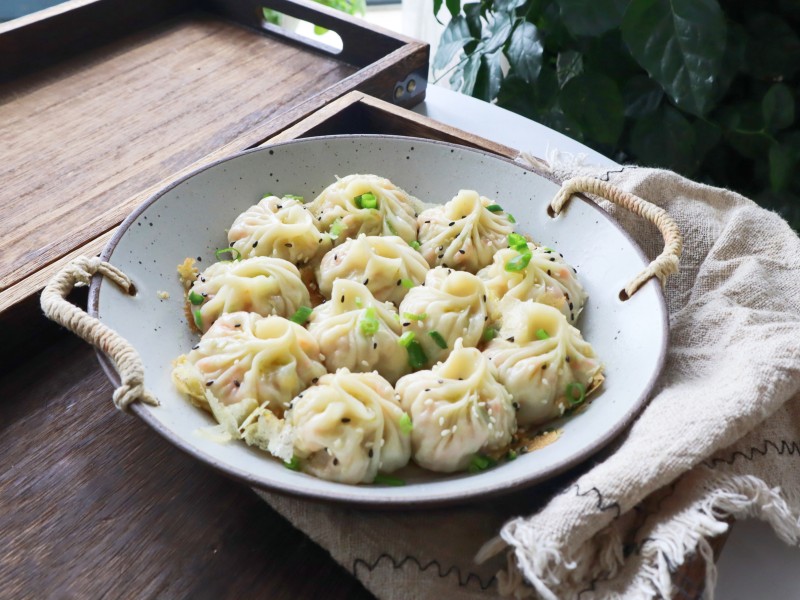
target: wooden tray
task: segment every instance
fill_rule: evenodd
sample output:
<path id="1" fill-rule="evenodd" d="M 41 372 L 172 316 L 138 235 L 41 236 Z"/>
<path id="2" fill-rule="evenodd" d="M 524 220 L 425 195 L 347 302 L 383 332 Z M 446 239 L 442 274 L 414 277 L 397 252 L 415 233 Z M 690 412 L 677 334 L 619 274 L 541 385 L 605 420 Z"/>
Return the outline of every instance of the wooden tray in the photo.
<path id="1" fill-rule="evenodd" d="M 240 484 L 229 480 L 178 451 L 135 418 L 117 413 L 111 402 L 111 389 L 90 347 L 53 326 L 28 355 L 16 346 L 14 356 L 25 355 L 25 360 L 13 374 L 0 375 L 0 453 L 9 467 L 0 473 L 0 506 L 16 508 L 0 515 L 0 528 L 6 539 L 0 555 L 0 588 L 11 597 L 98 597 L 106 593 L 116 597 L 235 597 L 242 594 L 273 599 L 314 598 L 365 600 L 372 596 L 318 548 Z M 362 93 L 352 92 L 295 123 L 274 131 L 266 143 L 313 135 L 345 133 L 396 133 L 459 143 L 514 158 L 517 151 L 436 122 Z M 700 557 L 678 570 L 674 577 L 680 599 L 699 599 L 704 588 L 704 562 Z M 17 319 L 27 331 L 44 321 L 32 301 L 20 303 L 27 313 Z M 725 538 L 717 538 L 714 549 L 719 550 Z"/>
<path id="2" fill-rule="evenodd" d="M 95 254 L 124 217 L 164 182 L 222 155 L 251 147 L 354 88 L 407 107 L 424 99 L 429 51 L 425 44 L 391 33 L 305 0 L 71 0 L 48 10 L 0 25 L 0 298 L 0 314 L 37 293 L 52 273 L 74 254 Z M 339 34 L 344 48 L 337 55 L 319 44 L 262 22 L 262 6 L 326 27 Z"/>

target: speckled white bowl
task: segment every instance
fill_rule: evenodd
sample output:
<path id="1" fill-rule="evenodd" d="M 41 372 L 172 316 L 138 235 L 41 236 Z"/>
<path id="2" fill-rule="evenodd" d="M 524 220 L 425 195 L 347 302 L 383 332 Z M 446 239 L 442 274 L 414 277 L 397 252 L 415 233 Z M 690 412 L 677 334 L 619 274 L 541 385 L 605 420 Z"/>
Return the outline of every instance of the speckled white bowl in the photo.
<path id="1" fill-rule="evenodd" d="M 510 491 L 545 480 L 590 456 L 619 434 L 641 409 L 663 365 L 668 333 L 667 313 L 659 283 L 650 281 L 626 303 L 619 300 L 619 291 L 647 262 L 639 248 L 604 211 L 584 199 L 574 198 L 559 218 L 551 219 L 545 210 L 559 187 L 544 177 L 507 160 L 472 149 L 419 139 L 388 136 L 336 136 L 299 140 L 241 153 L 199 170 L 160 191 L 126 219 L 101 256 L 131 276 L 139 292 L 133 298 L 95 277 L 90 292 L 90 312 L 129 340 L 143 357 L 147 387 L 160 399 L 161 407 L 134 404 L 135 413 L 177 446 L 210 465 L 254 486 L 322 499 L 388 507 L 457 502 Z M 196 433 L 213 422 L 209 415 L 193 406 L 175 390 L 170 380 L 171 361 L 194 346 L 198 337 L 187 328 L 176 267 L 187 256 L 197 257 L 202 268 L 214 262 L 214 249 L 227 246 L 225 231 L 239 213 L 259 200 L 265 193 L 302 195 L 311 200 L 338 175 L 373 173 L 384 176 L 426 202 L 445 203 L 460 189 L 475 189 L 498 202 L 516 216 L 519 230 L 562 252 L 577 271 L 590 297 L 578 325 L 605 365 L 606 382 L 585 412 L 563 423 L 563 435 L 554 444 L 482 473 L 441 476 L 411 466 L 398 474 L 408 482 L 404 487 L 354 486 L 329 482 L 289 470 L 265 454 L 242 443 L 217 444 Z M 101 364 L 115 383 L 119 381 L 103 356 Z M 168 300 L 159 299 L 159 290 L 171 294 Z"/>

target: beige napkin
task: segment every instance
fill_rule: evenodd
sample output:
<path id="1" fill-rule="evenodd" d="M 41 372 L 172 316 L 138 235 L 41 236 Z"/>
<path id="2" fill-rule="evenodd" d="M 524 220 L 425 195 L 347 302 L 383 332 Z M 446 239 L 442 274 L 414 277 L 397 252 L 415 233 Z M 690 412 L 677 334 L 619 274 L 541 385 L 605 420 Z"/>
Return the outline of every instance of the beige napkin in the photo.
<path id="1" fill-rule="evenodd" d="M 800 240 L 782 219 L 735 193 L 694 183 L 668 171 L 629 167 L 609 171 L 585 166 L 570 156 L 550 156 L 554 174 L 561 179 L 579 175 L 598 176 L 665 208 L 676 220 L 686 238 L 680 273 L 669 280 L 666 291 L 671 324 L 671 337 L 666 366 L 647 408 L 615 448 L 548 487 L 466 507 L 401 513 L 358 510 L 259 492 L 267 502 L 326 549 L 380 599 L 485 599 L 503 594 L 549 598 L 644 598 L 673 595 L 671 574 L 695 552 L 710 556 L 709 538 L 727 530 L 727 518 L 758 517 L 770 523 L 781 540 L 796 545 L 800 537 L 800 405 Z M 660 237 L 652 225 L 602 202 L 652 259 L 661 251 Z M 713 589 L 715 573 L 712 563 L 707 573 L 708 589 Z"/>

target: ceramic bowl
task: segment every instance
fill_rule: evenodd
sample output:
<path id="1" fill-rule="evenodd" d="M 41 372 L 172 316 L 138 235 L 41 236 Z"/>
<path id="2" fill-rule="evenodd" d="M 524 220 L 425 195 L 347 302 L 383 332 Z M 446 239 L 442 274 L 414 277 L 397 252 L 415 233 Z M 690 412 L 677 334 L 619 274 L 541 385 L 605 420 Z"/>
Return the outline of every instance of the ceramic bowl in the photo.
<path id="1" fill-rule="evenodd" d="M 153 196 L 126 219 L 101 256 L 130 276 L 139 292 L 133 298 L 95 277 L 90 290 L 90 312 L 130 341 L 143 358 L 147 388 L 162 402 L 157 408 L 134 403 L 135 413 L 178 447 L 219 470 L 256 487 L 327 500 L 390 507 L 453 503 L 511 491 L 541 482 L 591 456 L 621 432 L 641 409 L 663 365 L 668 333 L 666 305 L 658 282 L 652 279 L 625 303 L 618 298 L 621 288 L 648 263 L 640 249 L 606 213 L 590 201 L 576 196 L 558 218 L 548 217 L 547 208 L 559 185 L 516 163 L 480 151 L 444 143 L 404 137 L 359 135 L 308 138 L 243 152 L 203 168 L 175 182 Z M 226 231 L 237 215 L 266 193 L 303 195 L 309 201 L 338 177 L 354 173 L 380 174 L 427 203 L 444 203 L 462 189 L 474 189 L 496 201 L 516 217 L 518 230 L 561 252 L 575 268 L 590 297 L 577 325 L 605 365 L 606 380 L 587 410 L 558 424 L 564 432 L 555 443 L 479 474 L 440 475 L 411 466 L 395 475 L 406 479 L 406 486 L 348 485 L 330 482 L 286 469 L 281 463 L 239 441 L 220 445 L 197 432 L 213 423 L 211 416 L 193 406 L 174 389 L 170 378 L 171 360 L 192 348 L 198 338 L 187 325 L 176 267 L 187 255 L 197 259 L 201 269 L 215 262 L 214 250 L 227 246 Z M 113 382 L 119 381 L 103 356 L 100 360 Z M 162 299 L 158 292 L 168 292 L 169 299 Z"/>

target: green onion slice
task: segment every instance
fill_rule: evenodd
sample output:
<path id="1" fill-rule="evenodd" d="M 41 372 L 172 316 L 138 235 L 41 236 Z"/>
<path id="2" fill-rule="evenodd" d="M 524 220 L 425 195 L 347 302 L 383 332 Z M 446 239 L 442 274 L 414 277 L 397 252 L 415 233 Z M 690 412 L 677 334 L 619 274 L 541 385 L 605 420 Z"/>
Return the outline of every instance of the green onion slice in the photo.
<path id="1" fill-rule="evenodd" d="M 511 461 L 515 460 L 518 456 L 517 452 L 513 450 L 509 450 L 506 455 L 506 460 L 510 462 Z"/>
<path id="2" fill-rule="evenodd" d="M 355 300 L 355 304 L 358 308 L 362 308 L 363 304 L 363 303 L 360 297 L 356 297 Z"/>
<path id="3" fill-rule="evenodd" d="M 373 481 L 374 484 L 390 486 L 404 486 L 406 482 L 402 479 L 379 473 L 375 477 Z"/>
<path id="4" fill-rule="evenodd" d="M 218 249 L 215 252 L 215 256 L 218 260 L 222 260 L 221 255 L 227 253 L 231 254 L 233 260 L 241 260 L 241 253 L 236 248 L 230 247 L 226 248 Z"/>
<path id="5" fill-rule="evenodd" d="M 498 204 L 492 204 L 487 206 L 486 205 L 486 209 L 492 212 L 502 212 L 503 208 Z"/>
<path id="6" fill-rule="evenodd" d="M 421 245 L 420 244 L 417 240 L 412 240 L 409 244 L 411 247 L 418 251 L 419 251 Z"/>
<path id="7" fill-rule="evenodd" d="M 508 235 L 508 247 L 521 252 L 528 249 L 526 237 L 516 233 L 512 233 Z"/>
<path id="8" fill-rule="evenodd" d="M 202 316 L 201 310 L 198 309 L 193 311 L 194 322 L 198 329 L 202 331 L 203 327 Z"/>
<path id="9" fill-rule="evenodd" d="M 397 236 L 398 234 L 396 230 L 392 224 L 387 218 L 385 221 L 387 227 L 392 235 Z"/>
<path id="10" fill-rule="evenodd" d="M 478 455 L 473 456 L 469 465 L 468 470 L 471 473 L 476 473 L 487 469 L 495 465 L 496 461 L 491 458 L 487 456 L 478 454 Z"/>
<path id="11" fill-rule="evenodd" d="M 509 213 L 506 213 L 506 215 L 510 223 L 514 224 L 517 222 L 513 215 Z"/>
<path id="12" fill-rule="evenodd" d="M 570 406 L 574 407 L 582 404 L 585 399 L 586 395 L 585 387 L 578 382 L 572 382 L 566 386 L 566 395 Z"/>
<path id="13" fill-rule="evenodd" d="M 306 306 L 301 306 L 290 318 L 290 320 L 300 325 L 304 325 L 309 319 L 314 309 Z"/>
<path id="14" fill-rule="evenodd" d="M 344 226 L 342 222 L 341 217 L 337 217 L 337 218 L 332 224 L 330 228 L 329 234 L 332 239 L 337 239 L 344 229 Z"/>
<path id="15" fill-rule="evenodd" d="M 532 257 L 532 252 L 529 250 L 519 254 L 506 262 L 505 269 L 506 271 L 517 272 L 524 270 L 528 265 Z"/>
<path id="16" fill-rule="evenodd" d="M 436 330 L 431 330 L 428 334 L 440 348 L 444 349 L 448 348 L 447 342 L 443 336 Z"/>
<path id="17" fill-rule="evenodd" d="M 375 309 L 374 307 L 370 307 L 365 310 L 364 315 L 360 321 L 359 324 L 360 329 L 363 334 L 369 336 L 373 335 L 378 332 L 380 326 Z"/>
<path id="18" fill-rule="evenodd" d="M 283 194 L 283 198 L 288 199 L 292 199 L 302 203 L 304 202 L 304 197 L 302 196 L 289 194 L 285 194 L 284 196 Z"/>
<path id="19" fill-rule="evenodd" d="M 407 413 L 403 413 L 403 415 L 400 419 L 399 424 L 400 429 L 403 433 L 408 434 L 413 430 L 413 424 L 410 417 Z"/>
<path id="20" fill-rule="evenodd" d="M 538 340 L 545 340 L 550 338 L 550 336 L 547 332 L 547 331 L 541 328 L 540 328 L 536 330 L 535 334 Z"/>
<path id="21" fill-rule="evenodd" d="M 408 355 L 408 364 L 414 369 L 421 369 L 427 362 L 427 356 L 418 341 L 411 339 L 406 346 Z"/>
<path id="22" fill-rule="evenodd" d="M 497 331 L 495 328 L 489 327 L 484 332 L 482 337 L 483 341 L 490 341 L 496 337 L 497 335 Z"/>
<path id="23" fill-rule="evenodd" d="M 202 295 L 193 290 L 188 294 L 188 299 L 192 305 L 197 305 L 202 304 L 204 299 Z"/>
<path id="24" fill-rule="evenodd" d="M 422 313 L 418 314 L 414 313 L 404 312 L 402 317 L 411 321 L 424 321 L 427 317 L 427 313 Z"/>
<path id="25" fill-rule="evenodd" d="M 295 471 L 300 471 L 300 459 L 294 455 L 291 460 L 284 462 L 284 466 L 288 469 Z"/>
<path id="26" fill-rule="evenodd" d="M 368 192 L 355 197 L 354 201 L 357 207 L 363 209 L 378 209 L 378 201 L 374 194 Z"/>
<path id="27" fill-rule="evenodd" d="M 409 290 L 417 285 L 411 280 L 409 279 L 401 279 L 401 285 Z"/>
<path id="28" fill-rule="evenodd" d="M 412 331 L 407 331 L 401 335 L 398 339 L 398 343 L 402 346 L 408 348 L 415 338 L 415 333 Z"/>

